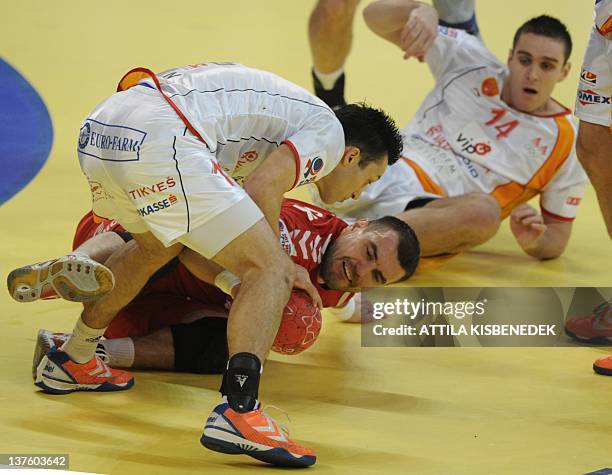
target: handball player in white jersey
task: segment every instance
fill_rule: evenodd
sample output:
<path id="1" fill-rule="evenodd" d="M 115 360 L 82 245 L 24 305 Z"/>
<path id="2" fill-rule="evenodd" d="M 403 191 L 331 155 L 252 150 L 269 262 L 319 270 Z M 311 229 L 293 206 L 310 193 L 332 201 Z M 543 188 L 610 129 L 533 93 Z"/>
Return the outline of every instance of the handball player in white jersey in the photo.
<path id="1" fill-rule="evenodd" d="M 577 147 L 578 158 L 583 165 L 595 189 L 608 232 L 612 239 L 612 77 L 612 0 L 595 0 L 595 19 L 581 70 L 575 110 L 575 114 L 580 120 Z M 594 309 L 591 315 L 575 318 L 568 321 L 565 326 L 566 333 L 580 341 L 607 344 L 612 340 L 612 301 L 608 301 Z M 612 376 L 612 355 L 599 358 L 593 363 L 593 370 L 600 374 Z"/>
<path id="2" fill-rule="evenodd" d="M 349 220 L 362 217 L 369 219 L 388 214 L 399 216 L 412 226 L 419 237 L 423 257 L 462 251 L 487 240 L 497 231 L 501 219 L 510 216 L 510 226 L 517 241 L 524 251 L 537 258 L 558 257 L 565 249 L 587 179 L 574 153 L 575 130 L 570 111 L 551 97 L 555 85 L 566 77 L 570 68 L 571 39 L 564 25 L 553 17 L 541 16 L 528 21 L 517 31 L 506 65 L 496 59 L 478 38 L 459 30 L 437 26 L 437 14 L 431 6 L 410 1 L 382 1 L 370 5 L 363 11 L 367 24 L 376 33 L 401 48 L 405 58 L 418 57 L 426 62 L 436 81 L 436 86 L 427 96 L 414 117 L 402 131 L 404 147 L 401 159 L 387 171 L 381 180 L 366 188 L 358 200 L 347 200 L 329 208 Z M 540 194 L 540 212 L 534 209 L 525 202 Z"/>
<path id="3" fill-rule="evenodd" d="M 575 108 L 575 114 L 580 120 L 577 147 L 578 158 L 584 167 L 595 189 L 608 232 L 612 239 L 612 149 L 612 0 L 596 0 L 594 22 L 582 67 Z"/>
<path id="4" fill-rule="evenodd" d="M 35 300 L 49 287 L 65 298 L 85 302 L 85 310 L 63 348 L 51 350 L 37 368 L 36 385 L 48 392 L 63 394 L 80 390 L 113 391 L 131 388 L 134 379 L 129 372 L 109 368 L 95 353 L 96 344 L 116 313 L 137 295 L 154 272 L 179 253 L 184 263 L 199 276 L 209 268 L 218 287 L 227 288 L 240 277 L 241 286 L 228 317 L 229 360 L 221 388 L 223 400 L 210 415 L 201 442 L 210 449 L 231 454 L 245 453 L 274 465 L 309 466 L 317 461 L 314 452 L 291 441 L 262 410 L 258 397 L 260 374 L 280 322 L 281 313 L 293 286 L 306 290 L 318 304 L 321 300 L 304 269 L 294 265 L 278 243 L 278 222 L 283 194 L 295 187 L 314 182 L 326 203 L 357 196 L 366 185 L 378 179 L 399 156 L 402 141 L 392 120 L 381 111 L 362 105 L 349 105 L 335 112 L 309 92 L 273 74 L 230 63 L 204 63 L 173 69 L 157 75 L 145 68 L 135 68 L 120 80 L 118 92 L 103 102 L 83 121 L 78 140 L 78 157 L 91 189 L 94 213 L 102 218 L 115 219 L 135 238 L 106 259 L 107 268 L 78 254 L 14 270 L 9 277 L 9 292 L 19 301 Z"/>

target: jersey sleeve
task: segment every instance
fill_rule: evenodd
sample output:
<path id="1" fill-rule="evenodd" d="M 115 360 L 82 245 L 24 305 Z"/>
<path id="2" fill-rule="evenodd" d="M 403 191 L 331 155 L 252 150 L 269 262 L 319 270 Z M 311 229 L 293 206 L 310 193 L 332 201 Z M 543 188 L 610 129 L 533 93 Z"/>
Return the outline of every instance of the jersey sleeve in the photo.
<path id="1" fill-rule="evenodd" d="M 332 112 L 326 111 L 313 117 L 297 132 L 282 142 L 291 148 L 296 162 L 296 177 L 292 188 L 314 182 L 330 173 L 340 161 L 344 150 L 344 132 L 339 121 Z"/>
<path id="2" fill-rule="evenodd" d="M 583 197 L 587 182 L 587 177 L 575 154 L 575 149 L 572 149 L 571 154 L 547 186 L 541 195 L 540 202 L 540 206 L 543 214 L 562 221 L 573 221 L 576 216 L 578 206 Z"/>
<path id="3" fill-rule="evenodd" d="M 443 77 L 446 73 L 466 67 L 478 65 L 491 65 L 500 66 L 501 64 L 493 54 L 488 50 L 480 39 L 461 30 L 440 26 L 438 28 L 438 35 L 432 46 L 426 55 L 425 59 L 435 79 L 438 80 Z"/>

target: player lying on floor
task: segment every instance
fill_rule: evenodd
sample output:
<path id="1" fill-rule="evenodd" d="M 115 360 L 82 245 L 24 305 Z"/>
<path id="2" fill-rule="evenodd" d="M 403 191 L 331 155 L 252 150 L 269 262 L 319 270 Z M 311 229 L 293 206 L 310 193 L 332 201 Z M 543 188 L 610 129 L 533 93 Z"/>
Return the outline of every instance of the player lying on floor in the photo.
<path id="1" fill-rule="evenodd" d="M 556 84 L 565 79 L 570 69 L 571 38 L 566 28 L 559 20 L 545 15 L 529 20 L 517 30 L 506 64 L 498 60 L 479 39 L 462 31 L 438 26 L 437 14 L 431 6 L 408 0 L 380 0 L 369 5 L 363 12 L 370 29 L 402 50 L 405 57 L 423 57 L 437 83 L 403 131 L 403 158 L 388 169 L 380 180 L 365 188 L 360 197 L 328 207 L 343 218 L 374 218 L 384 215 L 396 215 L 412 226 L 420 240 L 422 256 L 459 252 L 486 241 L 496 233 L 501 219 L 510 216 L 510 227 L 518 243 L 527 254 L 541 259 L 557 257 L 562 254 L 570 237 L 573 221 L 586 184 L 586 176 L 575 155 L 575 130 L 570 111 L 551 97 Z M 540 195 L 540 212 L 525 203 L 536 195 Z"/>
<path id="2" fill-rule="evenodd" d="M 284 199 L 279 223 L 281 244 L 293 261 L 306 269 L 321 298 L 323 307 L 332 309 L 343 319 L 359 311 L 351 298 L 362 287 L 375 287 L 407 280 L 413 273 L 419 260 L 419 243 L 410 227 L 397 218 L 387 217 L 371 222 L 361 220 L 349 225 L 328 211 L 298 200 Z M 225 271 L 218 273 L 213 281 L 226 292 L 199 279 L 189 272 L 181 261 L 182 255 L 158 271 L 134 300 L 117 314 L 105 334 L 106 338 L 137 337 L 153 334 L 162 327 L 168 329 L 181 347 L 198 346 L 192 332 L 179 324 L 202 315 L 225 315 L 240 282 L 236 279 L 220 276 Z M 82 219 L 77 228 L 73 244 L 76 253 L 84 254 L 101 263 L 127 240 L 131 237 L 115 220 L 96 223 L 91 212 Z M 50 298 L 56 295 L 54 288 L 57 279 L 79 279 L 84 270 L 77 271 L 76 267 L 70 270 L 66 267 L 57 274 L 47 273 L 45 280 L 40 280 L 31 287 L 39 297 Z M 277 338 L 277 348 L 292 346 L 282 339 Z M 177 371 L 194 371 L 193 366 L 185 367 L 181 364 Z M 48 270 L 53 264 L 49 262 L 41 265 Z M 201 323 L 195 328 L 206 327 L 208 323 Z M 219 361 L 226 361 L 220 354 Z"/>

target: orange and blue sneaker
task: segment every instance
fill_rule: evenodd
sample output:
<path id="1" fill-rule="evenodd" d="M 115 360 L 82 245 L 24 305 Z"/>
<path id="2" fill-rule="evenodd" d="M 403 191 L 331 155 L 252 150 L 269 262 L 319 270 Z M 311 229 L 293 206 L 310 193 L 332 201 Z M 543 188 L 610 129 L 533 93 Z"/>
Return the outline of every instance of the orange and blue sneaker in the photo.
<path id="1" fill-rule="evenodd" d="M 612 355 L 605 357 L 601 358 L 595 361 L 593 365 L 593 369 L 596 373 L 609 376 L 612 376 Z"/>
<path id="2" fill-rule="evenodd" d="M 571 337 L 582 342 L 592 344 L 609 344 L 612 340 L 612 301 L 607 301 L 596 307 L 591 315 L 573 318 L 567 321 L 565 325 L 565 332 Z"/>
<path id="3" fill-rule="evenodd" d="M 286 428 L 280 426 L 265 412 L 259 402 L 257 409 L 244 413 L 235 412 L 229 405 L 224 396 L 224 401 L 215 408 L 207 420 L 203 434 L 200 440 L 203 445 L 211 450 L 227 454 L 244 454 L 273 465 L 291 467 L 306 467 L 312 465 L 316 462 L 316 456 L 313 451 L 290 440 Z"/>
<path id="4" fill-rule="evenodd" d="M 66 300 L 78 302 L 87 302 L 99 299 L 114 289 L 114 276 L 111 270 L 83 254 L 70 254 L 61 258 L 22 267 L 14 270 L 8 275 L 7 284 L 10 295 L 18 302 L 29 302 L 42 299 L 62 298 Z"/>
<path id="5" fill-rule="evenodd" d="M 108 367 L 101 357 L 97 354 L 88 362 L 81 364 L 72 361 L 66 352 L 54 346 L 40 361 L 36 371 L 35 385 L 39 387 L 45 392 L 53 394 L 66 394 L 76 391 L 102 391 L 106 392 L 126 390 L 132 387 L 134 383 L 134 378 L 129 372 Z"/>

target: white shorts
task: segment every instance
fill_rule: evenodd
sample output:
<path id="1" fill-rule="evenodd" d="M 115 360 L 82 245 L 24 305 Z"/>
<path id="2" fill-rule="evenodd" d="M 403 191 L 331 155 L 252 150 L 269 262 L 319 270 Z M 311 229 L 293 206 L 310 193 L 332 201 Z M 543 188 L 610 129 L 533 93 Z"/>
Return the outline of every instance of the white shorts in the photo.
<path id="1" fill-rule="evenodd" d="M 379 180 L 366 187 L 357 200 L 349 199 L 332 205 L 324 204 L 320 199 L 315 186 L 310 187 L 311 195 L 315 204 L 328 209 L 338 215 L 347 222 L 351 223 L 359 219 L 373 220 L 388 215 L 396 216 L 404 211 L 411 201 L 422 198 L 438 198 L 442 196 L 425 191 L 414 170 L 407 163 L 400 159 L 388 169 Z"/>
<path id="2" fill-rule="evenodd" d="M 583 63 L 575 110 L 575 115 L 580 119 L 590 123 L 612 127 L 612 41 L 608 40 L 593 27 Z"/>
<path id="3" fill-rule="evenodd" d="M 209 259 L 234 239 L 263 218 L 263 214 L 243 189 L 220 168 L 213 153 L 200 141 L 188 132 L 184 124 L 157 91 L 144 86 L 136 86 L 128 90 L 115 94 L 98 106 L 82 124 L 78 144 L 78 154 L 81 167 L 89 182 L 93 201 L 93 210 L 96 215 L 117 220 L 130 232 L 139 233 L 150 231 L 166 246 L 173 244 L 186 234 L 198 229 L 198 236 L 206 235 L 207 239 L 195 250 Z"/>

